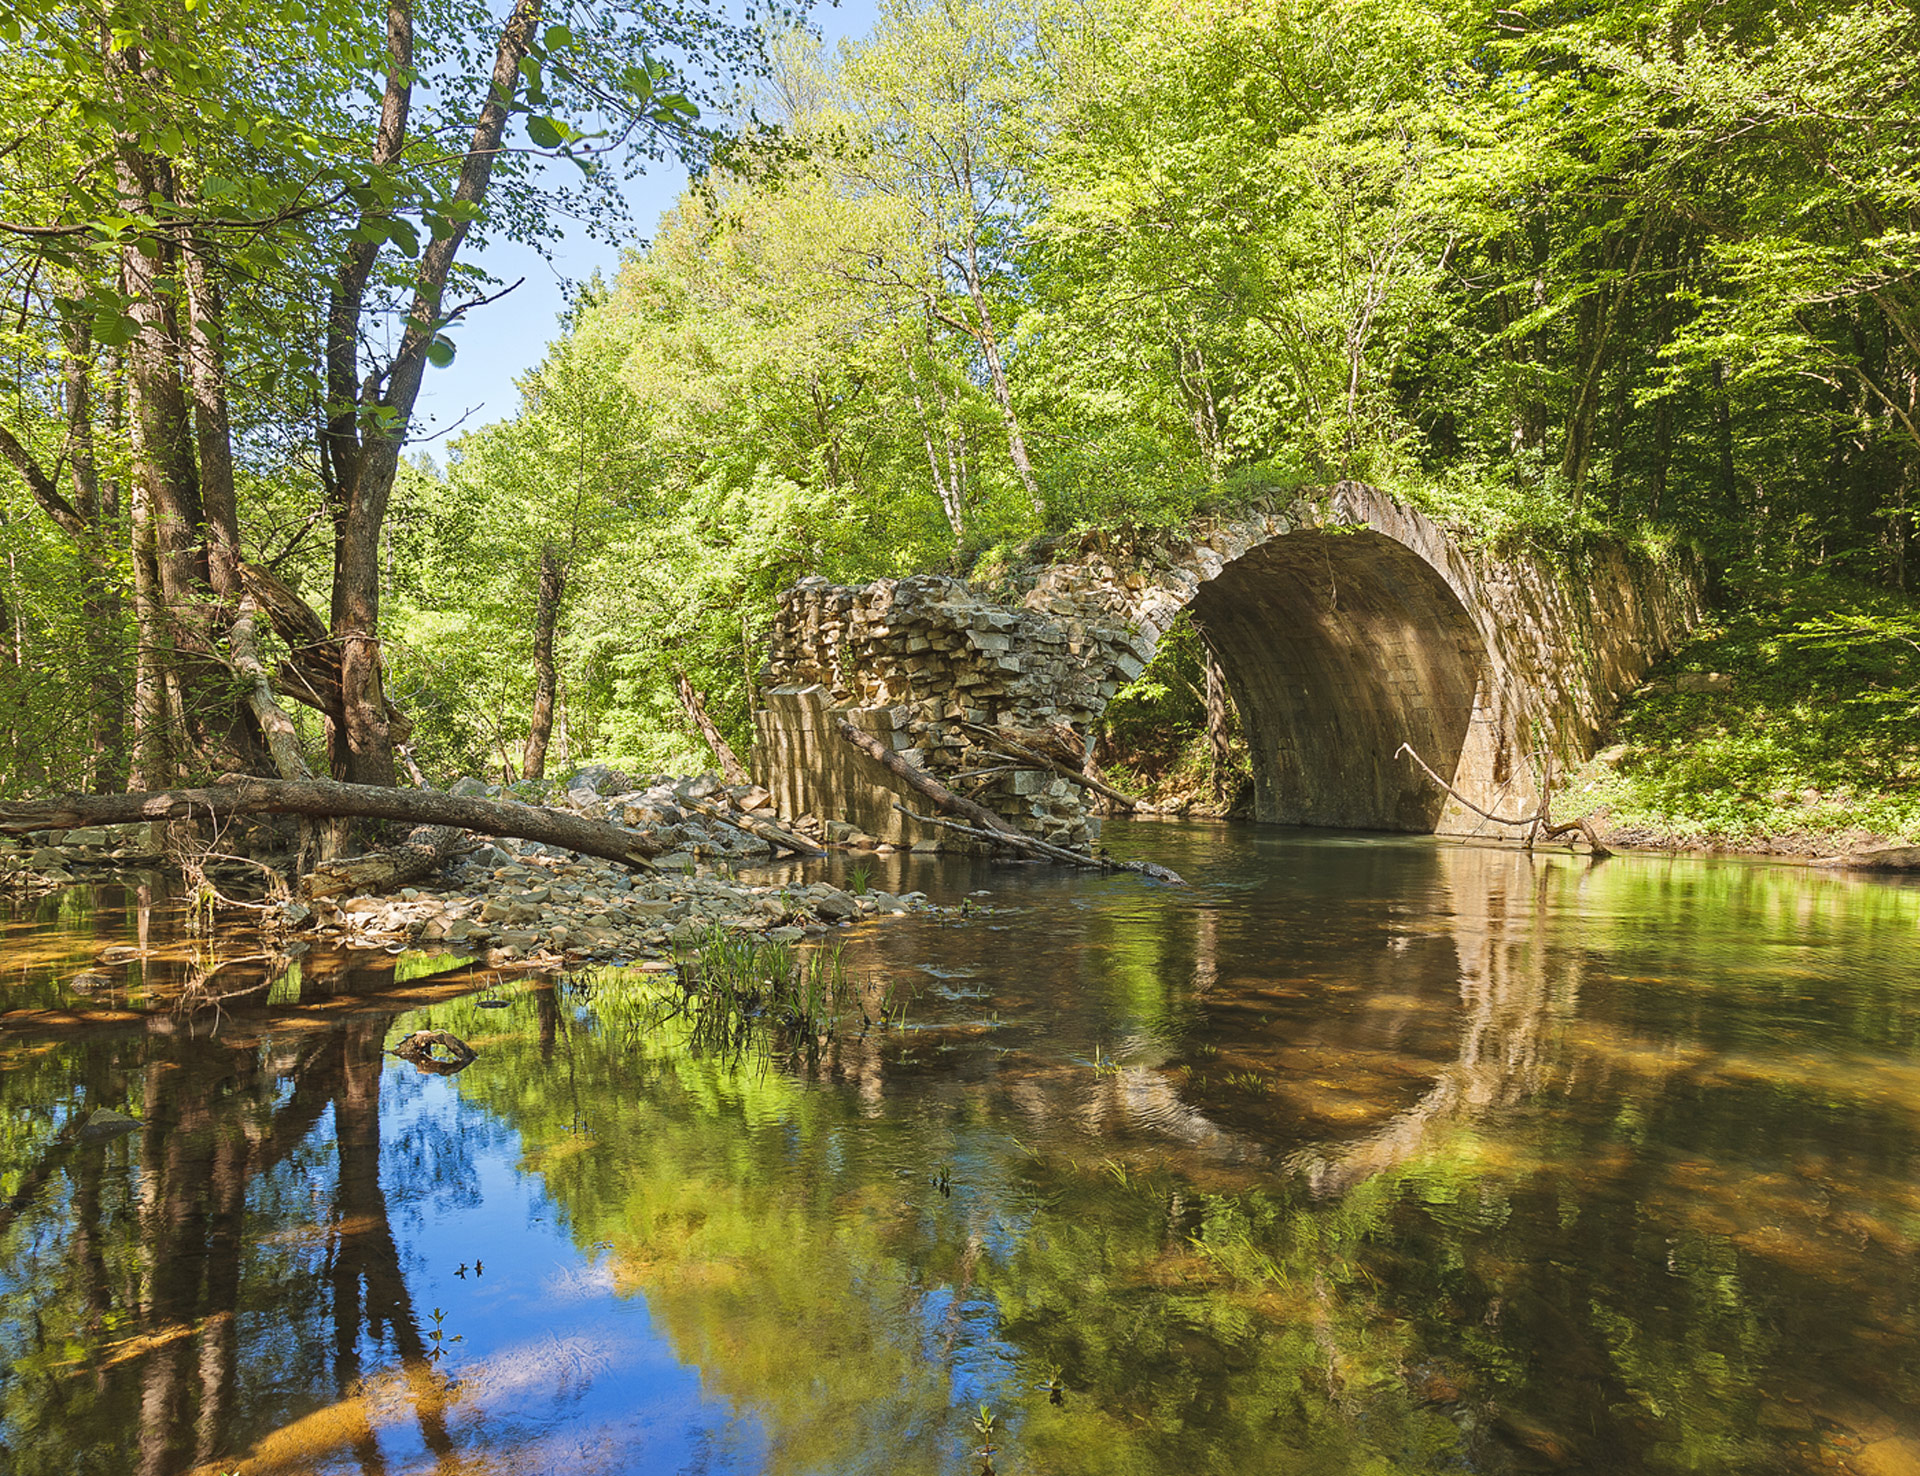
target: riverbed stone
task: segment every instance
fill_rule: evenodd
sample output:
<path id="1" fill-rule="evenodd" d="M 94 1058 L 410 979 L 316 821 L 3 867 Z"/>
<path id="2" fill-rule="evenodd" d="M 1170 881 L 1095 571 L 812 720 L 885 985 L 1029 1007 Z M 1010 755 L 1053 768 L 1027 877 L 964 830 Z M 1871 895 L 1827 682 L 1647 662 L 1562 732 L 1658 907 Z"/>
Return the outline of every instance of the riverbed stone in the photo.
<path id="1" fill-rule="evenodd" d="M 833 890 L 815 899 L 811 907 L 815 915 L 826 921 L 838 922 L 850 920 L 859 913 L 859 905 L 854 897 L 843 891 Z"/>

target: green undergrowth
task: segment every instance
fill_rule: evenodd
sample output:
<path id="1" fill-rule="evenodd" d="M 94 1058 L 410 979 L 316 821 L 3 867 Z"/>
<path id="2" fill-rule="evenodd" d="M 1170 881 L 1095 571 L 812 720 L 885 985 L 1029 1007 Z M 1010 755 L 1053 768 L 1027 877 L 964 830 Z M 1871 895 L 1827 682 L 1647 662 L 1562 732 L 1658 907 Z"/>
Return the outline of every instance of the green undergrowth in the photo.
<path id="1" fill-rule="evenodd" d="M 1252 780 L 1246 745 L 1231 703 L 1228 710 L 1230 751 L 1224 770 L 1217 775 L 1206 729 L 1204 652 L 1197 634 L 1183 614 L 1164 635 L 1148 667 L 1108 703 L 1096 756 L 1110 783 L 1159 809 L 1216 813 L 1243 800 Z"/>
<path id="2" fill-rule="evenodd" d="M 716 924 L 676 961 L 679 998 L 665 997 L 651 1024 L 657 1029 L 684 1018 L 688 1044 L 697 1050 L 732 1055 L 753 1047 L 799 1051 L 818 1049 L 845 1029 L 861 1034 L 903 1019 L 908 993 L 896 985 L 855 978 L 848 973 L 839 946 L 798 950 L 784 943 L 729 932 Z"/>
<path id="3" fill-rule="evenodd" d="M 1920 610 L 1912 601 L 1827 576 L 1772 580 L 1750 573 L 1738 580 L 1724 611 L 1713 614 L 1620 712 L 1608 747 L 1578 775 L 1562 811 L 1604 811 L 1609 830 L 1628 843 L 1819 853 L 1920 836 Z"/>

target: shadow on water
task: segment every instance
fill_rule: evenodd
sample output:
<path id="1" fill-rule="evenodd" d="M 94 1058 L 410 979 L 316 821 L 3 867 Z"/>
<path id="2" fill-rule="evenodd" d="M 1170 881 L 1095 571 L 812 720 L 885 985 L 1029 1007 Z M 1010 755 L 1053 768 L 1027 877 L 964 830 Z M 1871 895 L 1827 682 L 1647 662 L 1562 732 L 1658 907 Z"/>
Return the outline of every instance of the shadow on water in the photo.
<path id="1" fill-rule="evenodd" d="M 204 1035 L 129 1024 L 1 1032 L 0 1463 L 12 1472 L 977 1472 L 986 1405 L 998 1472 L 1891 1471 L 1920 1469 L 1919 891 L 1784 868 L 1626 856 L 1605 864 L 1432 842 L 1189 825 L 1114 826 L 1113 848 L 1169 862 L 1197 883 L 1186 891 L 978 861 L 881 858 L 874 884 L 978 902 L 976 916 L 861 925 L 845 937 L 854 973 L 919 986 L 905 1020 L 714 1054 L 664 1010 L 674 978 L 615 970 L 513 983 L 481 1002 L 470 978 L 408 980 L 343 967 Z M 58 915 L 1 933 L 10 1007 L 72 1009 L 48 981 L 125 925 Z M 403 1030 L 450 1029 L 481 1053 L 459 1076 L 428 1076 L 382 1053 Z"/>

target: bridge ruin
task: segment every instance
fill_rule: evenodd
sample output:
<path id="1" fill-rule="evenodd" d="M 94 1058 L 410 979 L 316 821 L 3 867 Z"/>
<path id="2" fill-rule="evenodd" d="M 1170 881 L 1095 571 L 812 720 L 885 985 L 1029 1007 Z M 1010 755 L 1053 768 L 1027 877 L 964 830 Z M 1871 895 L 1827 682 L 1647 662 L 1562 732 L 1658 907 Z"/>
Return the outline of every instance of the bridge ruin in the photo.
<path id="1" fill-rule="evenodd" d="M 1098 831 L 1088 791 L 1053 765 L 1012 763 L 996 731 L 1090 744 L 1108 701 L 1142 671 L 1175 619 L 1185 611 L 1221 668 L 1251 751 L 1257 820 L 1298 825 L 1453 834 L 1488 830 L 1487 822 L 1436 786 L 1397 751 L 1408 743 L 1468 801 L 1505 816 L 1529 813 L 1537 801 L 1542 756 L 1570 765 L 1589 756 L 1616 704 L 1700 617 L 1701 581 L 1690 565 L 1657 562 L 1621 543 L 1597 542 L 1568 553 L 1503 552 L 1465 541 L 1382 491 L 1345 482 L 1326 492 L 1136 540 L 1087 535 L 1040 563 L 986 584 L 927 574 L 851 588 L 808 577 L 783 593 L 756 719 L 755 770 L 789 812 L 846 820 L 878 838 L 906 845 L 939 835 L 893 808 L 924 806 L 899 780 L 835 735 L 834 721 L 850 721 L 944 784 L 977 774 L 967 793 L 1026 832 L 1060 844 L 1083 845 Z"/>

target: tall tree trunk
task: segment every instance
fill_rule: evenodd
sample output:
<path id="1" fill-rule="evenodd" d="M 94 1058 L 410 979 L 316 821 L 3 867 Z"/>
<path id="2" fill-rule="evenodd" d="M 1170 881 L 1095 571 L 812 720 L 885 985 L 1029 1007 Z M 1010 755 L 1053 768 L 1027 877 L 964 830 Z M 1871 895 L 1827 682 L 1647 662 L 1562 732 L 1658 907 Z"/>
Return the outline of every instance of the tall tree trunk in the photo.
<path id="1" fill-rule="evenodd" d="M 933 489 L 953 533 L 953 544 L 956 561 L 964 544 L 965 526 L 963 488 L 959 485 L 957 462 L 953 467 L 955 475 L 951 478 L 943 474 L 935 445 L 934 428 L 922 397 L 918 375 L 914 367 L 912 351 L 903 343 L 900 350 L 923 435 L 923 444 L 928 461 Z"/>
<path id="2" fill-rule="evenodd" d="M 816 426 L 821 439 L 825 471 L 830 492 L 837 498 L 840 493 L 842 470 L 838 431 L 831 425 L 818 373 L 810 377 L 809 392 L 815 415 Z"/>
<path id="3" fill-rule="evenodd" d="M 166 789 L 175 777 L 172 736 L 168 719 L 165 680 L 168 632 L 160 590 L 154 522 L 148 488 L 137 479 L 132 487 L 131 542 L 136 639 L 132 693 L 132 742 L 129 789 L 149 792 Z"/>
<path id="4" fill-rule="evenodd" d="M 224 339 L 222 293 L 209 265 L 210 242 L 200 241 L 184 254 L 182 264 L 189 305 L 188 382 L 197 451 L 206 533 L 209 585 L 223 601 L 237 601 L 241 594 L 237 496 L 234 481 Z"/>
<path id="5" fill-rule="evenodd" d="M 332 411 L 325 438 L 328 479 L 336 529 L 331 634 L 340 647 L 343 712 L 332 732 L 333 773 L 349 782 L 391 786 L 395 779 L 393 740 L 388 721 L 379 631 L 379 543 L 402 446 L 419 393 L 431 343 L 444 327 L 443 300 L 447 279 L 474 216 L 484 203 L 521 78 L 520 63 L 529 54 L 542 7 L 541 0 L 516 0 L 501 30 L 490 84 L 461 162 L 449 213 L 454 228 L 426 245 L 414 275 L 413 295 L 398 350 L 387 368 L 377 402 L 366 404 L 357 368 L 358 328 L 373 257 L 352 246 L 337 279 L 329 314 L 328 381 Z M 408 0 L 389 0 L 387 89 L 375 157 L 397 157 L 404 144 L 410 100 L 413 36 Z"/>
<path id="6" fill-rule="evenodd" d="M 541 549 L 538 591 L 536 602 L 533 653 L 535 685 L 529 736 L 523 762 L 523 771 L 527 779 L 542 778 L 553 724 L 555 692 L 557 683 L 554 644 L 558 616 L 565 590 L 567 570 L 551 542 Z"/>
<path id="7" fill-rule="evenodd" d="M 100 476 L 94 437 L 92 388 L 94 361 L 89 329 L 73 315 L 62 315 L 63 379 L 68 434 L 69 464 L 75 510 L 89 531 L 90 541 L 82 547 L 83 620 L 88 646 L 88 669 L 96 694 L 90 709 L 89 788 L 117 787 L 125 778 L 125 718 L 127 690 L 120 635 L 123 612 L 112 572 L 110 548 L 118 518 L 117 484 Z M 115 403 L 108 431 L 119 418 Z"/>
<path id="8" fill-rule="evenodd" d="M 25 711 L 25 694 L 20 690 L 18 664 L 11 641 L 6 635 L 13 627 L 14 618 L 4 589 L 0 589 L 0 739 L 4 740 L 4 748 L 0 750 L 0 784 L 10 776 L 5 761 L 9 753 L 23 760 L 29 746 L 23 742 L 18 724 L 19 716 Z M 0 515 L 0 530 L 5 528 L 5 519 Z"/>
<path id="9" fill-rule="evenodd" d="M 1570 413 L 1562 469 L 1575 511 L 1581 507 L 1591 464 L 1593 432 L 1598 416 L 1604 372 L 1609 356 L 1615 322 L 1621 305 L 1629 300 L 1647 242 L 1653 236 L 1651 226 L 1641 226 L 1631 258 L 1621 281 L 1612 280 L 1612 268 L 1624 243 L 1617 239 L 1610 243 L 1602 266 L 1607 278 L 1593 296 L 1590 313 L 1582 316 L 1589 323 L 1590 336 L 1578 358 L 1584 361 Z"/>
<path id="10" fill-rule="evenodd" d="M 1225 454 L 1217 404 L 1204 354 L 1176 337 L 1169 345 L 1173 360 L 1176 383 L 1187 406 L 1196 439 L 1210 482 L 1219 483 L 1224 470 Z"/>
<path id="11" fill-rule="evenodd" d="M 264 767 L 265 755 L 243 703 L 235 696 L 218 653 L 225 622 L 211 581 L 205 508 L 195 453 L 195 436 L 180 369 L 194 357 L 183 345 L 176 288 L 185 267 L 178 243 L 156 232 L 128 245 L 120 254 L 121 277 L 135 329 L 127 349 L 128 390 L 133 422 L 132 476 L 145 497 L 151 521 L 160 610 L 167 630 L 142 632 L 142 641 L 164 655 L 163 681 L 176 696 L 187 750 L 174 755 L 201 767 L 252 772 Z M 136 217 L 152 214 L 156 201 L 173 201 L 177 193 L 168 162 L 143 152 L 132 133 L 115 134 L 114 168 L 123 211 Z M 137 91 L 144 85 L 137 46 L 111 49 L 111 69 L 120 88 Z"/>
<path id="12" fill-rule="evenodd" d="M 1224 805 L 1226 798 L 1226 775 L 1231 761 L 1230 708 L 1223 672 L 1210 650 L 1204 654 L 1205 684 L 1205 716 L 1209 750 L 1211 787 L 1215 805 Z"/>
<path id="13" fill-rule="evenodd" d="M 1741 511 L 1738 494 L 1731 423 L 1730 400 L 1725 361 L 1716 359 L 1711 365 L 1712 407 L 1717 457 L 1716 486 L 1720 513 L 1731 536 L 1738 536 Z"/>

